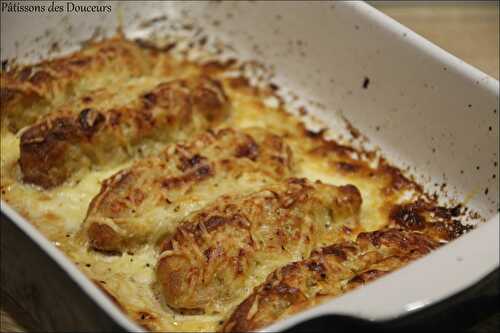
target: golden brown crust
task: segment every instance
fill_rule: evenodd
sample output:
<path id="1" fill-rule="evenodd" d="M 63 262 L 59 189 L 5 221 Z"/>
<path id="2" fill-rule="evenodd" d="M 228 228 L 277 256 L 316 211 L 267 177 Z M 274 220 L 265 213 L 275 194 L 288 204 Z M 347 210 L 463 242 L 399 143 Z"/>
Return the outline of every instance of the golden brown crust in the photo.
<path id="1" fill-rule="evenodd" d="M 342 230 L 343 225 L 352 228 L 357 227 L 361 201 L 360 193 L 353 185 L 339 187 L 292 178 L 284 183 L 273 185 L 246 196 L 224 196 L 191 217 L 177 228 L 175 234 L 164 242 L 157 272 L 166 303 L 174 309 L 182 309 L 197 310 L 203 313 L 213 313 L 223 310 L 238 298 L 242 290 L 252 286 L 247 284 L 257 269 L 270 272 L 273 268 L 272 262 L 286 262 L 298 257 L 307 257 L 312 249 L 325 244 L 329 244 L 345 236 Z"/>
<path id="2" fill-rule="evenodd" d="M 57 113 L 30 127 L 22 134 L 20 163 L 24 181 L 48 188 L 61 184 L 73 173 L 88 166 L 95 165 L 99 166 L 119 163 L 127 160 L 133 154 L 142 149 L 141 144 L 146 140 L 164 142 L 174 141 L 216 125 L 228 114 L 228 100 L 219 82 L 205 77 L 177 80 L 158 84 L 153 90 L 146 92 L 129 104 L 118 108 L 102 109 L 85 108 L 73 114 L 69 112 Z"/>
<path id="3" fill-rule="evenodd" d="M 91 44 L 82 50 L 65 57 L 34 65 L 15 68 L 8 72 L 2 72 L 0 79 L 1 109 L 0 114 L 2 122 L 11 130 L 16 132 L 21 128 L 34 122 L 46 113 L 50 112 L 53 107 L 71 97 L 80 95 L 88 91 L 111 84 L 118 84 L 122 81 L 130 78 L 149 74 L 153 67 L 153 58 L 150 51 L 143 49 L 119 35 L 113 38 Z"/>
<path id="4" fill-rule="evenodd" d="M 247 191 L 255 189 L 264 184 L 290 176 L 292 164 L 290 149 L 280 138 L 264 130 L 256 129 L 248 129 L 242 132 L 229 129 L 223 129 L 216 132 L 206 132 L 187 142 L 169 146 L 162 153 L 140 161 L 105 181 L 100 192 L 91 202 L 83 229 L 89 228 L 87 232 L 91 246 L 96 249 L 107 251 L 118 251 L 139 245 L 148 240 L 160 239 L 163 232 L 173 231 L 178 221 L 196 208 L 200 208 L 218 196 L 233 191 Z"/>
<path id="5" fill-rule="evenodd" d="M 223 331 L 241 332 L 254 331 L 279 319 L 292 314 L 316 303 L 327 297 L 335 296 L 362 285 L 406 264 L 410 261 L 422 256 L 439 246 L 438 242 L 421 233 L 396 229 L 386 230 L 360 234 L 355 242 L 346 242 L 325 247 L 313 252 L 311 256 L 305 260 L 291 263 L 271 273 L 263 284 L 254 289 L 253 293 L 238 306 L 224 325 Z"/>

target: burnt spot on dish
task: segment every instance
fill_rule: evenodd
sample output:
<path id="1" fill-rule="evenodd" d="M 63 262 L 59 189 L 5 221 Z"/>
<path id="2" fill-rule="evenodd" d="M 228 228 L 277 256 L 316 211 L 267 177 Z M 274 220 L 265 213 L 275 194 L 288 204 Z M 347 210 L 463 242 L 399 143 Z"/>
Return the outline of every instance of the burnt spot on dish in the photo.
<path id="1" fill-rule="evenodd" d="M 369 77 L 365 77 L 363 81 L 362 86 L 363 89 L 367 89 L 369 87 L 370 83 L 370 79 Z"/>

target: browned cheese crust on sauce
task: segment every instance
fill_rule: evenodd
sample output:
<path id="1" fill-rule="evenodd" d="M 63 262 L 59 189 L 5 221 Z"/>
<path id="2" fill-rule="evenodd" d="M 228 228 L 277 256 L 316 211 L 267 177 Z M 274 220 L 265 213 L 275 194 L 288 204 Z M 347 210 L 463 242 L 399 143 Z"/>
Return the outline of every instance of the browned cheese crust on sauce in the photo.
<path id="1" fill-rule="evenodd" d="M 351 290 L 400 267 L 472 229 L 459 221 L 467 209 L 439 207 L 437 195 L 428 196 L 422 187 L 376 153 L 329 140 L 330 130 L 310 131 L 300 119 L 287 112 L 284 100 L 276 95 L 277 86 L 252 85 L 244 73 L 252 73 L 256 62 L 193 60 L 183 49 L 184 42 L 169 41 L 162 48 L 149 41 L 130 41 L 121 34 L 109 39 L 87 43 L 79 52 L 33 65 L 20 66 L 11 63 L 0 70 L 0 132 L 2 137 L 1 184 L 2 197 L 55 243 L 131 318 L 150 331 L 252 331 Z M 354 138 L 360 134 L 348 123 Z"/>
<path id="2" fill-rule="evenodd" d="M 254 289 L 253 293 L 240 304 L 223 326 L 223 331 L 243 332 L 256 330 L 269 324 L 320 302 L 323 298 L 336 296 L 373 280 L 422 256 L 439 246 L 441 243 L 421 233 L 398 229 L 387 229 L 385 230 L 359 234 L 355 242 L 346 242 L 324 247 L 313 252 L 311 256 L 305 260 L 291 263 L 271 273 L 263 284 Z"/>
<path id="3" fill-rule="evenodd" d="M 231 129 L 222 129 L 216 132 L 208 131 L 189 141 L 169 146 L 160 154 L 142 160 L 113 176 L 104 182 L 101 191 L 92 201 L 83 227 L 93 248 L 99 250 L 120 252 L 150 241 L 154 242 L 166 233 L 174 231 L 178 221 L 196 209 L 226 193 L 252 191 L 264 185 L 290 176 L 292 167 L 292 157 L 290 149 L 281 138 L 262 129 L 250 128 L 242 132 Z"/>
<path id="4" fill-rule="evenodd" d="M 175 234 L 164 242 L 157 270 L 157 274 L 166 303 L 174 309 L 212 313 L 224 310 L 244 290 L 249 279 L 256 270 L 267 264 L 272 272 L 272 261 L 284 262 L 308 256 L 314 248 L 335 242 L 345 235 L 344 228 L 352 229 L 357 227 L 362 198 L 356 187 L 349 185 L 338 187 L 317 182 L 313 183 L 303 179 L 292 178 L 286 182 L 272 186 L 246 196 L 225 196 L 189 218 L 177 229 Z"/>
<path id="5" fill-rule="evenodd" d="M 20 163 L 24 181 L 48 188 L 61 184 L 72 174 L 86 166 L 111 164 L 125 161 L 137 152 L 137 148 L 149 141 L 169 142 L 178 140 L 216 125 L 228 114 L 229 103 L 220 82 L 204 77 L 196 77 L 188 79 L 176 80 L 158 84 L 154 89 L 145 93 L 127 105 L 107 110 L 85 108 L 78 112 L 66 112 L 56 113 L 28 128 L 21 136 L 21 150 Z"/>
<path id="6" fill-rule="evenodd" d="M 0 119 L 11 131 L 16 132 L 23 127 L 32 123 L 72 96 L 77 96 L 98 88 L 118 84 L 124 80 L 150 74 L 154 66 L 154 57 L 152 51 L 140 47 L 135 43 L 127 40 L 120 35 L 113 38 L 98 42 L 92 43 L 80 51 L 59 59 L 47 61 L 34 65 L 19 67 L 4 73 L 0 77 L 0 86 L 1 104 Z"/>

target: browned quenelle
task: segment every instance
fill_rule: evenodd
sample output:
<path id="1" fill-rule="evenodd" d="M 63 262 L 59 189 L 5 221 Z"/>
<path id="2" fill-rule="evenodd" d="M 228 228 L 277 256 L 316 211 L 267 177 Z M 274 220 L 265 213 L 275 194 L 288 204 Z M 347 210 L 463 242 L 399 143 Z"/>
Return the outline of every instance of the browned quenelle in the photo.
<path id="1" fill-rule="evenodd" d="M 163 245 L 157 270 L 157 277 L 161 285 L 165 301 L 171 307 L 179 311 L 211 313 L 224 312 L 231 304 L 245 296 L 245 291 L 255 287 L 259 282 L 258 275 L 265 276 L 284 263 L 309 256 L 313 249 L 337 241 L 345 236 L 345 228 L 354 228 L 358 226 L 359 213 L 362 200 L 358 189 L 351 185 L 338 187 L 317 182 L 313 183 L 306 180 L 293 178 L 281 183 L 267 187 L 251 194 L 227 196 L 222 197 L 209 206 L 189 217 Z"/>
<path id="2" fill-rule="evenodd" d="M 154 67 L 154 57 L 152 51 L 140 47 L 135 43 L 127 40 L 120 35 L 100 42 L 91 43 L 82 50 L 73 54 L 55 60 L 45 61 L 39 64 L 21 67 L 16 67 L 7 72 L 2 72 L 0 76 L 0 89 L 1 99 L 0 117 L 2 124 L 14 132 L 25 126 L 33 123 L 42 116 L 52 111 L 54 107 L 63 103 L 68 99 L 102 87 L 118 84 L 125 80 L 140 76 L 149 75 Z"/>
<path id="3" fill-rule="evenodd" d="M 31 126 L 21 135 L 21 149 L 20 164 L 24 181 L 48 188 L 59 185 L 77 171 L 94 166 L 113 165 L 127 160 L 130 156 L 143 153 L 148 144 L 152 145 L 156 142 L 169 142 L 184 139 L 192 134 L 216 125 L 228 114 L 229 102 L 219 82 L 206 77 L 194 77 L 187 79 L 181 79 L 161 83 L 125 105 L 108 109 L 85 108 L 78 112 L 58 112 Z"/>
<path id="4" fill-rule="evenodd" d="M 313 252 L 308 259 L 289 264 L 275 271 L 267 277 L 266 281 L 255 289 L 236 309 L 225 323 L 222 331 L 243 332 L 256 330 L 276 321 L 320 302 L 325 298 L 338 295 L 381 276 L 404 265 L 412 260 L 422 256 L 439 246 L 440 242 L 420 233 L 398 229 L 388 229 L 358 235 L 356 242 L 347 242 L 325 247 Z"/>
<path id="5" fill-rule="evenodd" d="M 210 131 L 201 134 L 189 141 L 168 146 L 162 153 L 136 162 L 133 166 L 118 173 L 104 182 L 100 192 L 91 202 L 82 230 L 88 237 L 91 247 L 99 250 L 120 252 L 148 242 L 153 243 L 165 235 L 174 231 L 177 223 L 193 211 L 214 200 L 221 195 L 229 193 L 245 193 L 290 176 L 292 167 L 292 158 L 290 149 L 281 138 L 263 129 L 250 128 L 243 131 L 238 131 L 231 129 L 222 129 L 216 132 Z"/>

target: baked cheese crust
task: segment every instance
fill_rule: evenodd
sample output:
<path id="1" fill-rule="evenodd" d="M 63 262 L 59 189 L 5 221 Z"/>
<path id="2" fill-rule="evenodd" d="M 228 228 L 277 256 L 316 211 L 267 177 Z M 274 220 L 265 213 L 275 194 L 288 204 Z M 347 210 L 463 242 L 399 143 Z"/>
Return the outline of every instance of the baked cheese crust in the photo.
<path id="1" fill-rule="evenodd" d="M 19 67 L 3 74 L 1 80 L 1 118 L 3 125 L 16 132 L 21 128 L 34 122 L 42 116 L 50 112 L 56 106 L 62 104 L 74 96 L 79 96 L 96 89 L 135 77 L 140 77 L 150 74 L 154 67 L 154 60 L 150 50 L 139 48 L 136 44 L 125 39 L 119 35 L 112 39 L 101 42 L 92 43 L 82 50 L 64 58 L 44 62 L 31 66 Z"/>
<path id="2" fill-rule="evenodd" d="M 177 229 L 174 235 L 170 237 L 163 243 L 157 273 L 167 305 L 180 311 L 208 313 L 227 312 L 226 308 L 236 300 L 242 289 L 254 287 L 247 285 L 249 275 L 255 275 L 254 271 L 259 270 L 263 273 L 261 266 L 269 268 L 299 258 L 307 257 L 314 248 L 340 241 L 345 233 L 342 228 L 355 229 L 359 223 L 359 214 L 362 200 L 359 192 L 354 186 L 348 185 L 340 187 L 318 183 L 310 183 L 304 179 L 293 178 L 245 196 L 222 196 L 214 202 L 186 219 Z"/>
<path id="3" fill-rule="evenodd" d="M 158 142 L 170 142 L 180 140 L 199 131 L 214 127 L 227 115 L 228 101 L 219 82 L 205 77 L 162 82 L 125 105 L 108 109 L 99 109 L 87 107 L 80 110 L 57 111 L 23 131 L 21 138 L 21 147 L 20 166 L 23 173 L 23 180 L 47 188 L 58 185 L 65 181 L 69 176 L 87 166 L 100 167 L 104 164 L 116 165 L 127 160 L 132 156 L 150 150 L 148 146 Z"/>
<path id="4" fill-rule="evenodd" d="M 239 305 L 225 324 L 222 331 L 243 332 L 252 331 L 318 303 L 323 299 L 341 294 L 358 286 L 373 280 L 426 254 L 439 246 L 439 242 L 419 233 L 396 229 L 388 229 L 369 233 L 360 233 L 355 242 L 339 243 L 315 250 L 308 259 L 291 263 L 271 273 L 263 284 L 257 287 L 250 296 Z"/>
<path id="5" fill-rule="evenodd" d="M 246 65 L 233 61 L 194 61 L 143 41 L 132 41 L 119 34 L 111 39 L 89 43 L 78 52 L 39 64 L 15 67 L 0 73 L 1 113 L 1 197 L 57 246 L 132 319 L 150 331 L 236 331 L 255 330 L 359 286 L 396 269 L 463 234 L 471 228 L 460 223 L 461 206 L 447 208 L 437 205 L 437 198 L 425 194 L 420 186 L 377 155 L 328 138 L 336 133 L 308 131 L 301 118 L 288 112 L 272 85 L 256 88 L 242 73 Z"/>
<path id="6" fill-rule="evenodd" d="M 101 191 L 90 204 L 88 213 L 82 228 L 87 234 L 91 247 L 99 250 L 121 252 L 148 242 L 156 243 L 161 237 L 174 232 L 178 222 L 190 213 L 201 208 L 221 195 L 236 192 L 241 193 L 254 191 L 260 187 L 291 175 L 292 161 L 291 151 L 281 138 L 260 128 L 249 128 L 242 132 L 231 129 L 221 129 L 215 132 L 208 131 L 187 142 L 170 145 L 161 153 L 139 161 L 131 167 L 120 172 L 104 181 Z"/>

